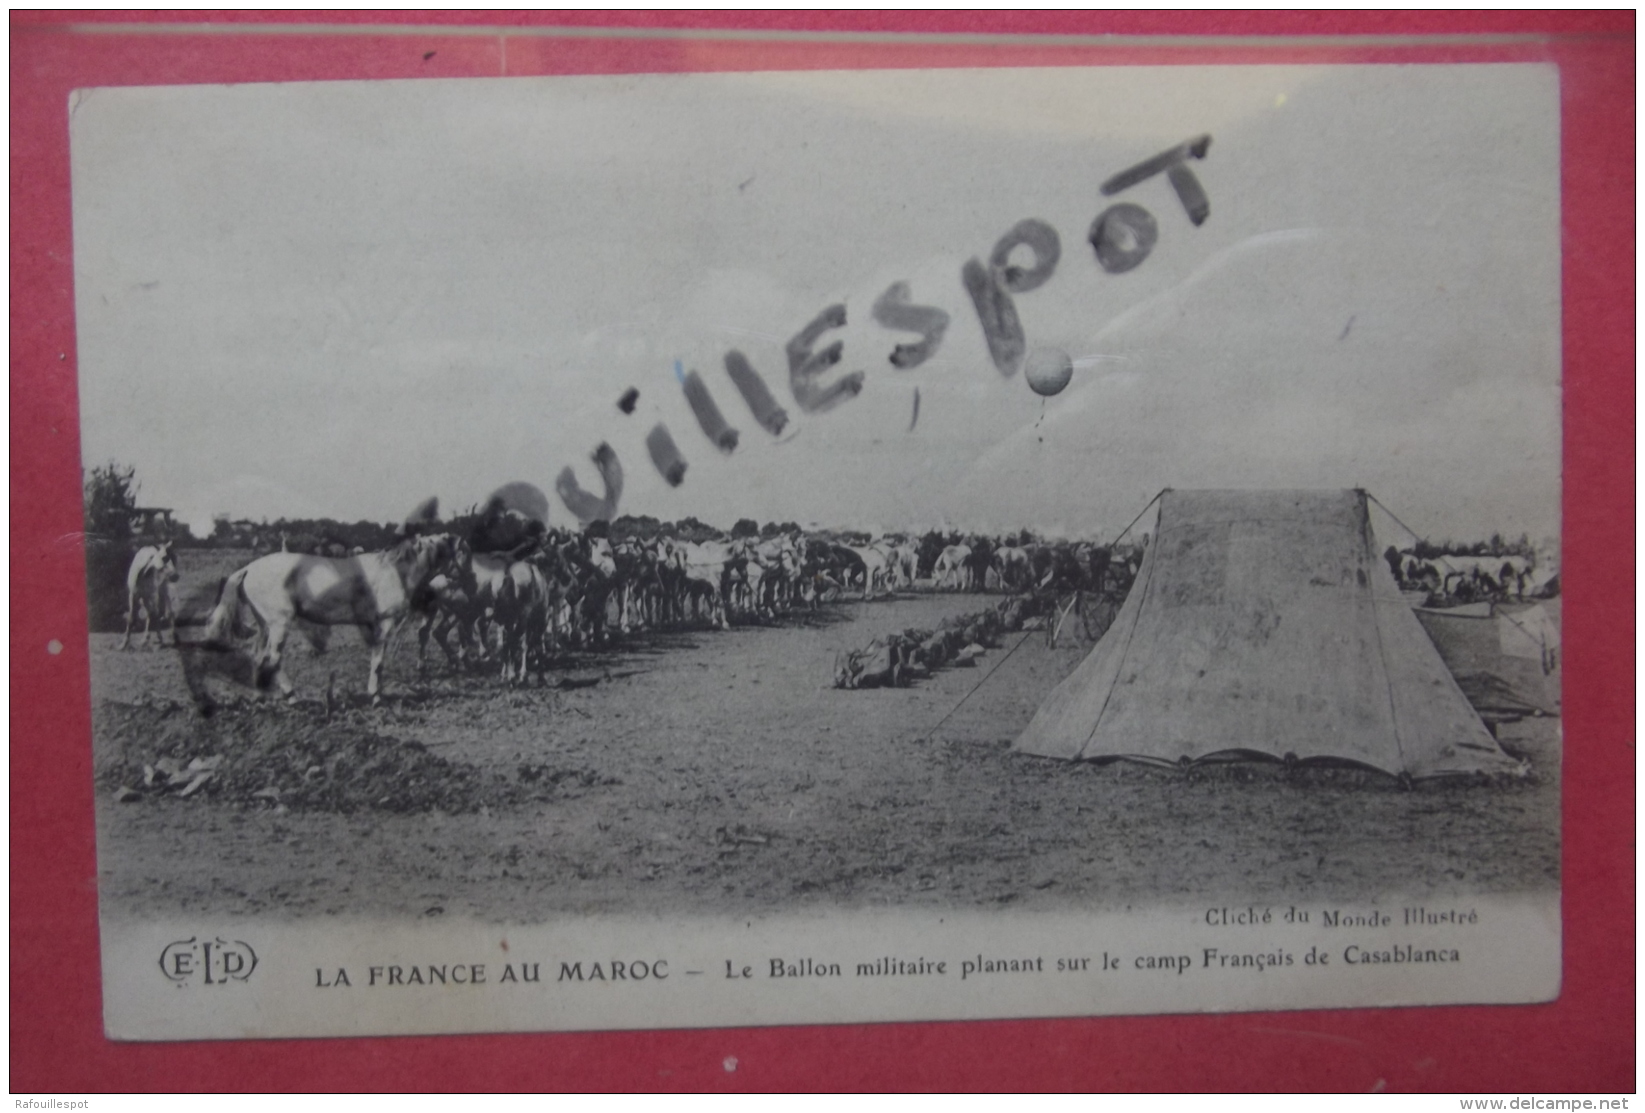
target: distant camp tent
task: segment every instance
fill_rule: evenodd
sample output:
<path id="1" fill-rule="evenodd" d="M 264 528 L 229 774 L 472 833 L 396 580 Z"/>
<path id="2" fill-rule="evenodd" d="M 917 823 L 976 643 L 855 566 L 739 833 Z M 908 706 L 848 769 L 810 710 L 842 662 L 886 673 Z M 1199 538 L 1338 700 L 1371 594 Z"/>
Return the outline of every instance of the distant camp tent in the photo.
<path id="1" fill-rule="evenodd" d="M 1071 675 L 1049 695 L 1014 746 L 1019 752 L 1068 759 L 1124 759 L 1171 764 L 1239 757 L 1350 762 L 1410 778 L 1523 771 L 1524 766 L 1504 753 L 1468 703 L 1392 578 L 1372 536 L 1364 491 L 1167 491 L 1161 496 L 1157 529 L 1132 589 L 1109 631 Z"/>
<path id="2" fill-rule="evenodd" d="M 1555 614 L 1559 605 L 1557 599 L 1525 606 L 1478 603 L 1448 608 L 1418 608 L 1415 612 L 1462 691 L 1477 710 L 1491 715 L 1558 714 L 1560 705 L 1558 675 L 1559 629 Z"/>

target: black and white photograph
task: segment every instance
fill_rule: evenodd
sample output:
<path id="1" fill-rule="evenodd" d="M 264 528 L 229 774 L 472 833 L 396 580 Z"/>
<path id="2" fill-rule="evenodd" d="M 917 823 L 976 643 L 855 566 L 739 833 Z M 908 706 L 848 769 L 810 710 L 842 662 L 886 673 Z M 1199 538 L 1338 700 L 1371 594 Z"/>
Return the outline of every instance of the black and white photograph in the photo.
<path id="1" fill-rule="evenodd" d="M 70 103 L 74 256 L 105 1020 L 110 1037 L 135 1040 L 775 1024 L 1551 1001 L 1560 989 L 1561 270 L 1558 71 L 1548 64 L 1104 67 L 730 73 L 79 89 Z"/>

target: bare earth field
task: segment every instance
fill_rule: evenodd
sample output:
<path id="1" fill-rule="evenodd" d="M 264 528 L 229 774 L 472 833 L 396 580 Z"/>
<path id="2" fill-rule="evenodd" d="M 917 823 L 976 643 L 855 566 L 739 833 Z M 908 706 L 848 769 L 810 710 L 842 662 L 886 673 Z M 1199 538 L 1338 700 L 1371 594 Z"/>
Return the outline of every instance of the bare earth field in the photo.
<path id="1" fill-rule="evenodd" d="M 1557 890 L 1559 861 L 1559 719 L 1529 719 L 1500 728 L 1503 748 L 1532 762 L 1532 776 L 1515 783 L 1422 784 L 1411 790 L 1366 771 L 1245 764 L 1187 771 L 1057 762 L 1008 752 L 1042 697 L 1080 661 L 1088 645 L 1047 646 L 1044 633 L 1010 634 L 973 669 L 946 669 L 906 690 L 839 691 L 831 687 L 833 656 L 882 634 L 985 608 L 997 597 L 929 595 L 832 605 L 778 625 L 638 637 L 612 652 L 572 658 L 542 686 L 507 689 L 491 674 L 454 675 L 441 660 L 419 678 L 413 637 L 404 636 L 386 664 L 384 706 L 364 702 L 366 655 L 355 631 L 338 631 L 324 656 L 293 637 L 287 663 L 303 700 L 294 708 L 244 692 L 206 719 L 190 704 L 178 650 L 119 651 L 116 634 L 91 638 L 101 900 L 104 915 L 142 917 L 202 912 L 263 917 L 458 915 L 511 923 L 576 912 L 731 914 L 832 907 L 1113 908 L 1186 899 L 1345 900 Z M 185 581 L 199 592 L 225 571 L 221 554 L 184 553 Z M 168 788 L 142 779 L 164 758 L 175 775 Z M 333 670 L 337 692 L 329 716 L 322 695 Z M 205 779 L 185 769 L 191 759 L 211 768 Z"/>

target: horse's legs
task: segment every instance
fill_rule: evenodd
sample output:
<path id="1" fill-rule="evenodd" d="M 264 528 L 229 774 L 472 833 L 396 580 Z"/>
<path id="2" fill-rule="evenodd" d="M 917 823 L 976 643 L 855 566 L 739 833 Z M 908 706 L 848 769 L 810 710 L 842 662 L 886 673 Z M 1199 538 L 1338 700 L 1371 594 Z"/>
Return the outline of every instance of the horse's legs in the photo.
<path id="1" fill-rule="evenodd" d="M 501 670 L 501 676 L 505 685 L 513 685 L 519 679 L 523 679 L 523 668 L 517 676 L 515 671 L 516 653 L 521 641 L 518 616 L 509 615 L 506 621 L 499 621 Z"/>
<path id="2" fill-rule="evenodd" d="M 536 671 L 539 684 L 546 683 L 546 676 L 551 649 L 550 640 L 550 613 L 546 606 L 539 615 L 534 616 L 532 629 L 534 646 L 536 657 Z"/>
<path id="3" fill-rule="evenodd" d="M 517 633 L 518 665 L 518 683 L 522 686 L 527 684 L 532 641 L 531 625 L 529 617 L 521 616 Z"/>
<path id="4" fill-rule="evenodd" d="M 257 677 L 259 687 L 264 686 L 264 676 L 271 676 L 277 683 L 283 695 L 290 701 L 295 701 L 294 685 L 283 670 L 283 649 L 289 627 L 289 618 L 281 616 L 269 620 L 265 634 L 265 644 Z"/>
<path id="5" fill-rule="evenodd" d="M 122 651 L 129 648 L 132 629 L 140 602 L 139 597 L 134 593 L 129 595 L 126 619 L 123 639 L 119 647 Z"/>
<path id="6" fill-rule="evenodd" d="M 501 650 L 493 648 L 493 643 L 501 646 L 501 633 L 498 628 L 494 612 L 483 612 L 476 622 L 476 637 L 481 659 L 489 659 Z"/>
<path id="7" fill-rule="evenodd" d="M 448 662 L 448 667 L 456 670 L 463 658 L 450 646 L 449 635 L 454 627 L 458 632 L 459 648 L 466 651 L 467 637 L 460 620 L 452 619 L 448 621 L 443 614 L 434 624 L 433 633 L 436 640 Z"/>
<path id="8" fill-rule="evenodd" d="M 418 673 L 425 673 L 427 668 L 426 649 L 430 636 L 434 638 L 450 664 L 452 653 L 444 639 L 441 625 L 444 615 L 440 610 L 435 612 L 419 615 L 416 626 Z"/>
<path id="9" fill-rule="evenodd" d="M 387 646 L 397 623 L 392 619 L 381 619 L 374 626 L 363 625 L 360 630 L 370 646 L 371 651 L 367 691 L 374 705 L 381 702 L 380 691 L 381 672 Z"/>
<path id="10" fill-rule="evenodd" d="M 546 661 L 554 652 L 555 629 L 558 605 L 551 588 L 542 616 L 542 624 L 539 637 L 542 656 L 540 663 L 540 668 L 546 668 Z"/>
<path id="11" fill-rule="evenodd" d="M 380 703 L 380 676 L 384 653 L 383 639 L 379 638 L 371 647 L 367 691 L 374 705 Z"/>
<path id="12" fill-rule="evenodd" d="M 425 656 L 427 643 L 436 617 L 430 614 L 419 615 L 416 628 L 416 635 L 418 647 L 417 653 L 418 671 L 422 674 L 426 669 L 426 661 Z"/>

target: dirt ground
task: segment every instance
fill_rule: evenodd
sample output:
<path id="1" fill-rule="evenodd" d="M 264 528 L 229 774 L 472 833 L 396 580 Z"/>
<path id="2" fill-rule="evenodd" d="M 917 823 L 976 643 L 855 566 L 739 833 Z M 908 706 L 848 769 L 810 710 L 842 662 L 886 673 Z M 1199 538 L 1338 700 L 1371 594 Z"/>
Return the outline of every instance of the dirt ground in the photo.
<path id="1" fill-rule="evenodd" d="M 241 693 L 206 719 L 190 703 L 177 650 L 119 651 L 115 634 L 91 638 L 101 894 L 105 915 L 221 914 L 269 917 L 454 915 L 523 923 L 566 912 L 689 912 L 727 914 L 826 907 L 1103 908 L 1186 899 L 1374 900 L 1383 895 L 1496 894 L 1558 888 L 1560 721 L 1532 718 L 1500 728 L 1503 748 L 1532 762 L 1532 775 L 1515 783 L 1423 784 L 1409 790 L 1368 771 L 1245 764 L 1187 771 L 1057 762 L 1008 752 L 1040 700 L 1089 650 L 1078 642 L 1049 649 L 1044 633 L 1010 634 L 973 669 L 945 669 L 907 689 L 843 691 L 831 687 L 833 657 L 878 635 L 985 608 L 995 598 L 944 594 L 836 604 L 785 624 L 652 636 L 569 661 L 541 686 L 507 689 L 492 675 L 452 673 L 441 661 L 419 678 L 413 638 L 403 638 L 386 665 L 384 706 L 364 701 L 365 651 L 354 631 L 338 632 L 324 656 L 295 640 L 287 662 L 302 699 L 295 707 Z M 219 573 L 185 557 L 184 572 L 198 593 Z M 329 714 L 323 692 L 336 674 Z"/>

